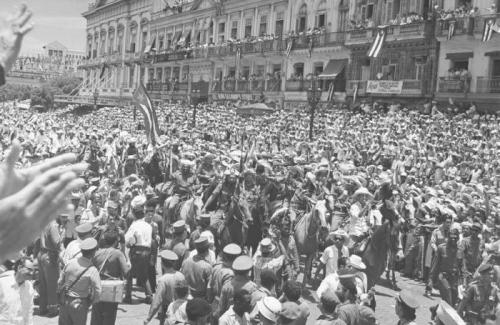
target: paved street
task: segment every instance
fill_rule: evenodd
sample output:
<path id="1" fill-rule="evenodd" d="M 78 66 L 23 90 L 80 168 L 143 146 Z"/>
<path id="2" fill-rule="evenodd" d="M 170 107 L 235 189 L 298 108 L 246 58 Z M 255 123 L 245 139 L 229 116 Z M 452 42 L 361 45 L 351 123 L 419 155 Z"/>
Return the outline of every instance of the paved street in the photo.
<path id="1" fill-rule="evenodd" d="M 377 319 L 381 325 L 388 325 L 397 324 L 397 320 L 394 311 L 394 298 L 398 292 L 381 285 L 376 285 L 377 294 L 376 298 L 377 302 L 377 307 L 376 311 Z M 414 293 L 421 305 L 417 312 L 417 324 L 427 324 L 430 319 L 429 307 L 438 303 L 440 298 L 436 297 L 430 298 L 423 297 L 424 289 L 424 284 L 404 278 L 398 278 L 398 285 L 403 289 L 409 289 Z M 134 304 L 130 305 L 123 305 L 119 306 L 117 325 L 141 325 L 150 306 L 140 303 L 140 299 L 143 297 L 142 293 L 136 293 Z M 313 293 L 306 296 L 311 312 L 308 324 L 315 324 L 315 320 L 320 313 L 316 305 L 316 295 Z M 50 319 L 35 316 L 35 325 L 52 325 L 57 324 L 57 317 Z M 157 324 L 157 320 L 150 323 Z M 90 313 L 88 323 L 90 325 Z"/>

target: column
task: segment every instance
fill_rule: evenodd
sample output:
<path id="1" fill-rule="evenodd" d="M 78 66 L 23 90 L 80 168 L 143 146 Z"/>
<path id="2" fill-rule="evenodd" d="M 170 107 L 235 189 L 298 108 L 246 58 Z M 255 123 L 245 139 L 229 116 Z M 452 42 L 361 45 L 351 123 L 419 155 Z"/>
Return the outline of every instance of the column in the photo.
<path id="1" fill-rule="evenodd" d="M 225 26 L 225 40 L 226 40 L 230 39 L 231 27 L 232 29 L 231 15 L 232 14 L 228 13 Z"/>
<path id="2" fill-rule="evenodd" d="M 258 36 L 259 29 L 258 22 L 258 8 L 255 8 L 254 11 L 254 19 L 252 35 L 254 36 Z"/>
<path id="3" fill-rule="evenodd" d="M 243 39 L 244 37 L 245 24 L 244 19 L 244 10 L 241 10 L 240 13 L 240 18 L 239 31 L 238 29 L 239 34 L 240 35 L 238 35 L 240 39 Z"/>
<path id="4" fill-rule="evenodd" d="M 272 4 L 270 10 L 269 20 L 268 29 L 268 34 L 270 35 L 274 34 L 275 30 L 275 27 L 276 17 L 274 16 L 275 12 L 275 8 L 274 4 Z"/>

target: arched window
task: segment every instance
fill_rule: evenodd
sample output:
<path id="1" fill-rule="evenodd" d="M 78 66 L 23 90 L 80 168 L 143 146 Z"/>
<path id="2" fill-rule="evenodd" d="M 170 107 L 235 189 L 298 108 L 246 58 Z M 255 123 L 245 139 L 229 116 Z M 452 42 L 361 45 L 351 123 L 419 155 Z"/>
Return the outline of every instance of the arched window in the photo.
<path id="1" fill-rule="evenodd" d="M 318 5 L 316 12 L 315 21 L 315 27 L 318 28 L 325 28 L 327 24 L 326 18 L 327 8 L 327 0 L 321 0 Z"/>
<path id="2" fill-rule="evenodd" d="M 303 4 L 300 8 L 298 12 L 296 28 L 296 31 L 300 33 L 301 32 L 305 32 L 307 24 L 307 5 L 305 4 Z"/>

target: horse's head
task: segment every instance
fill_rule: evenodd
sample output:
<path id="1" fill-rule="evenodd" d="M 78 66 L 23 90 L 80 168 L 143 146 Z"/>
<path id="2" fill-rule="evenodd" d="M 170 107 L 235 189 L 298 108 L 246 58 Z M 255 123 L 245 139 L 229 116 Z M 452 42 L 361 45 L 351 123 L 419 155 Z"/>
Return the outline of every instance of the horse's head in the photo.
<path id="1" fill-rule="evenodd" d="M 193 197 L 193 206 L 194 214 L 197 218 L 200 215 L 204 205 L 201 196 L 197 196 Z"/>
<path id="2" fill-rule="evenodd" d="M 232 200 L 234 213 L 234 217 L 243 223 L 247 225 L 251 225 L 253 223 L 253 219 L 251 211 L 250 206 L 246 200 L 240 195 L 238 196 L 233 196 Z"/>

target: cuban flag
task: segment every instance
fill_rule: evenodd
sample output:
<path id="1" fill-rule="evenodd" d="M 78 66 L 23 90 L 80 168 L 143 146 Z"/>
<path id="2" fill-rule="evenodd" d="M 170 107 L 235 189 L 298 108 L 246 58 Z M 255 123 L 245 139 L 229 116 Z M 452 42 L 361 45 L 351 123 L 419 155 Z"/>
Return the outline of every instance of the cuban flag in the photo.
<path id="1" fill-rule="evenodd" d="M 356 102 L 358 90 L 358 83 L 356 83 L 354 88 L 353 97 L 353 104 L 357 103 Z"/>
<path id="2" fill-rule="evenodd" d="M 157 116 L 151 100 L 145 89 L 144 84 L 140 83 L 138 88 L 135 90 L 133 95 L 136 105 L 140 110 L 143 114 L 144 118 L 145 128 L 147 134 L 148 142 L 155 145 L 160 133 L 159 130 L 159 125 Z"/>
<path id="3" fill-rule="evenodd" d="M 375 58 L 379 55 L 382 48 L 385 42 L 387 30 L 387 26 L 380 26 L 379 28 L 378 26 L 378 31 L 374 41 L 371 46 L 368 52 L 368 56 L 371 57 Z"/>
<path id="4" fill-rule="evenodd" d="M 290 38 L 287 45 L 286 56 L 289 57 L 293 46 L 294 40 L 292 37 L 291 40 Z"/>
<path id="5" fill-rule="evenodd" d="M 500 28 L 496 23 L 496 18 L 489 18 L 485 20 L 485 24 L 483 30 L 482 36 L 482 40 L 483 42 L 487 42 L 491 40 L 494 31 L 495 32 L 500 32 Z"/>
<path id="6" fill-rule="evenodd" d="M 447 40 L 449 40 L 454 36 L 455 30 L 455 25 L 456 21 L 452 20 L 454 21 L 449 21 L 449 25 L 448 30 Z"/>

